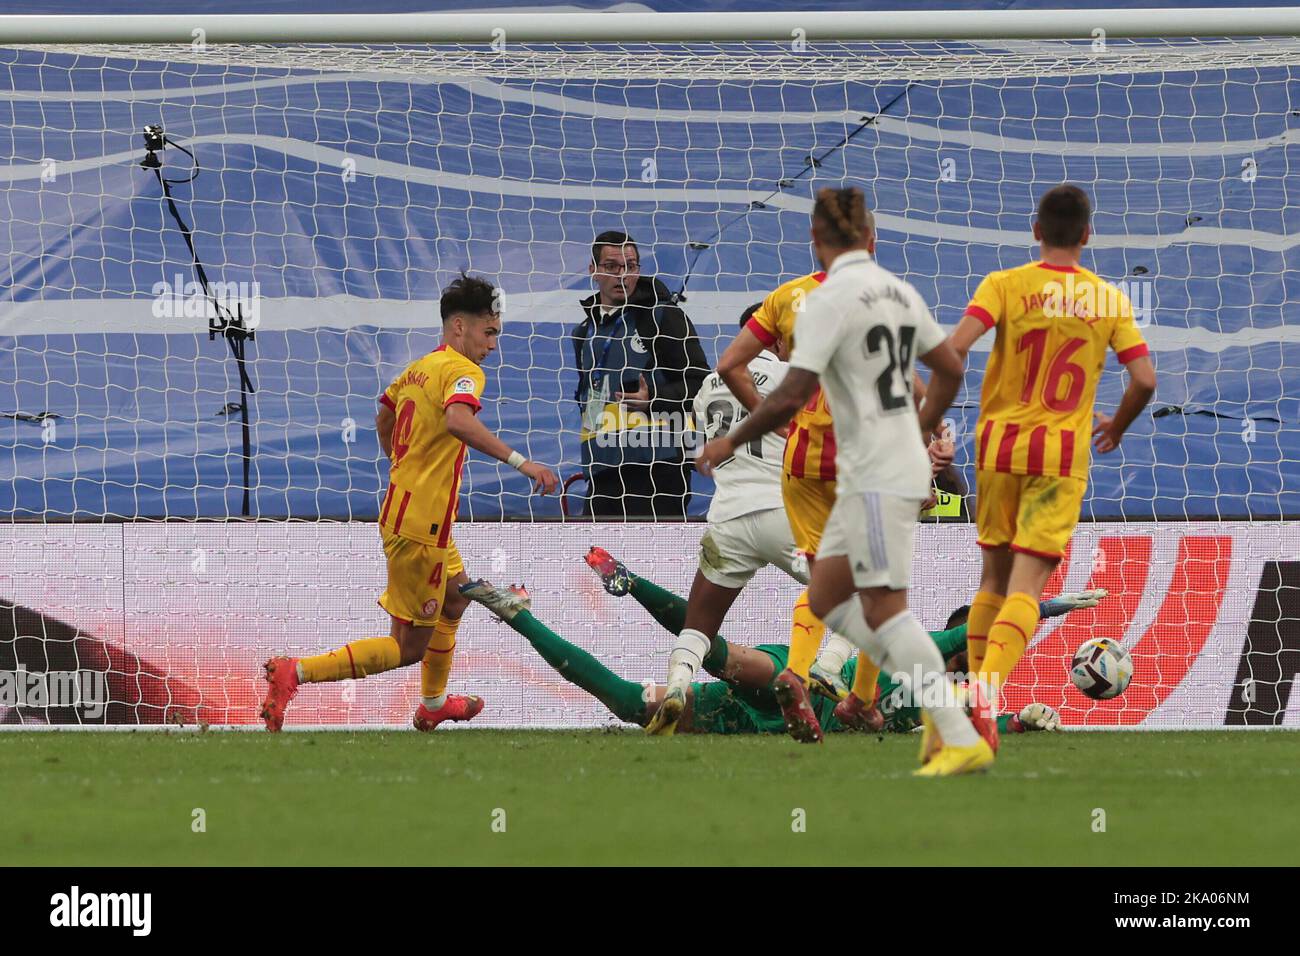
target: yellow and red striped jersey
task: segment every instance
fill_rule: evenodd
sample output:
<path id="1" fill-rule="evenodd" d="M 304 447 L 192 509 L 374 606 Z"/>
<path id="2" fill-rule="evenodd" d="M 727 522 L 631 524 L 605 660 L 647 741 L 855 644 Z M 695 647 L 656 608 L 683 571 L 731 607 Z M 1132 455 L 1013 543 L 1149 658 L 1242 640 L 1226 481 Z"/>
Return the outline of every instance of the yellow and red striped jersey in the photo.
<path id="1" fill-rule="evenodd" d="M 410 364 L 390 385 L 379 401 L 397 414 L 392 436 L 390 482 L 381 511 L 380 527 L 396 535 L 446 548 L 455 518 L 462 469 L 467 446 L 446 430 L 446 408 L 459 401 L 470 405 L 477 414 L 485 381 L 481 367 L 446 344 Z"/>
<path id="2" fill-rule="evenodd" d="M 811 478 L 832 481 L 836 478 L 836 446 L 831 413 L 825 398 L 824 390 L 819 387 L 792 420 L 785 447 L 783 466 L 786 473 L 797 478 Z M 769 348 L 783 338 L 789 350 L 793 351 L 795 321 L 807 294 L 825 280 L 826 272 L 817 272 L 787 281 L 770 293 L 749 320 L 746 327 Z"/>
<path id="3" fill-rule="evenodd" d="M 1149 349 L 1135 323 L 1131 303 L 1121 290 L 1084 268 L 1062 267 L 1037 262 L 989 274 L 980 284 L 965 312 L 997 333 L 985 373 L 976 432 L 976 468 L 1021 475 L 1051 475 L 1086 479 L 1090 460 L 1090 439 L 1096 391 L 1109 346 L 1123 364 L 1147 354 Z"/>

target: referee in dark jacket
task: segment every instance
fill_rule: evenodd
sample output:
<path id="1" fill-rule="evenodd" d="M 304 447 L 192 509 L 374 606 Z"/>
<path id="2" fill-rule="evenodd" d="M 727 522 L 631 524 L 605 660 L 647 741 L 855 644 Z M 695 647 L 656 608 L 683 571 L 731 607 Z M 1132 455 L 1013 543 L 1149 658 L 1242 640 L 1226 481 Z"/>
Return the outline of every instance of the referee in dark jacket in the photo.
<path id="1" fill-rule="evenodd" d="M 589 512 L 596 516 L 683 519 L 690 501 L 690 465 L 684 460 L 683 437 L 690 429 L 688 416 L 695 396 L 709 370 L 695 327 L 660 280 L 640 274 L 640 252 L 632 239 L 624 232 L 606 231 L 595 237 L 589 269 L 598 291 L 580 303 L 585 316 L 572 335 L 578 381 L 575 397 L 582 413 L 581 457 L 590 479 Z"/>

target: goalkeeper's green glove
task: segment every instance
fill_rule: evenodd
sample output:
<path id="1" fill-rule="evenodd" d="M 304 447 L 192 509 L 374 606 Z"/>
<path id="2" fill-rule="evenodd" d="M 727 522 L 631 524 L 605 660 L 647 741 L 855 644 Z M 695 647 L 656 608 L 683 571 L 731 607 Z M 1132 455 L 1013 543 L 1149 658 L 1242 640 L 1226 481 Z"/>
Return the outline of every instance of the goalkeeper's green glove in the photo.
<path id="1" fill-rule="evenodd" d="M 1048 601 L 1039 602 L 1040 618 L 1044 618 L 1062 615 L 1074 610 L 1093 607 L 1097 606 L 1109 593 L 1106 589 L 1096 589 L 1062 594 Z"/>

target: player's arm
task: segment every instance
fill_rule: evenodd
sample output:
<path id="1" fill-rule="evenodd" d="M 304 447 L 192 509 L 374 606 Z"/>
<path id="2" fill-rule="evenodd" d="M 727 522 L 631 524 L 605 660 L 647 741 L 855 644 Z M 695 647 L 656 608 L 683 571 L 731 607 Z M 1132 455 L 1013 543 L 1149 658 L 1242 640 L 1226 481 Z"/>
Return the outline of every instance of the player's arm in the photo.
<path id="1" fill-rule="evenodd" d="M 764 349 L 776 346 L 780 334 L 777 319 L 785 304 L 782 288 L 767 295 L 720 357 L 716 369 L 723 381 L 745 410 L 751 412 L 761 403 L 761 397 L 753 383 L 748 366 Z"/>
<path id="2" fill-rule="evenodd" d="M 942 422 L 943 416 L 951 406 L 961 386 L 965 370 L 964 357 L 934 318 L 927 304 L 917 291 L 908 286 L 912 302 L 911 311 L 915 329 L 915 347 L 919 362 L 929 368 L 931 373 L 929 382 L 918 389 L 919 376 L 913 375 L 913 395 L 918 404 L 917 413 L 923 443 L 929 446 Z"/>
<path id="3" fill-rule="evenodd" d="M 376 415 L 376 431 L 381 449 L 386 457 L 391 459 L 392 447 L 392 436 L 396 418 L 396 414 L 388 404 L 381 404 Z"/>
<path id="4" fill-rule="evenodd" d="M 975 342 L 987 332 L 992 326 L 987 324 L 984 320 L 972 314 L 968 311 L 960 321 L 948 340 L 964 365 L 967 357 Z"/>
<path id="5" fill-rule="evenodd" d="M 744 408 L 752 412 L 760 403 L 761 399 L 748 368 L 749 363 L 760 354 L 766 345 L 747 324 L 720 355 L 716 368 L 719 375 L 732 393 Z"/>
<path id="6" fill-rule="evenodd" d="M 546 495 L 556 489 L 558 482 L 556 475 L 548 468 L 538 463 L 530 461 L 501 440 L 476 418 L 474 405 L 455 401 L 445 407 L 446 427 L 450 434 L 470 447 L 500 461 L 509 464 L 534 481 L 534 490 Z"/>
<path id="7" fill-rule="evenodd" d="M 713 468 L 734 455 L 736 447 L 761 437 L 784 426 L 818 389 L 819 377 L 816 372 L 792 366 L 779 384 L 740 425 L 724 436 L 718 437 L 706 444 L 696 462 L 697 470 L 706 475 L 712 474 Z"/>
<path id="8" fill-rule="evenodd" d="M 1119 406 L 1114 416 L 1096 414 L 1097 424 L 1093 431 L 1095 449 L 1101 453 L 1108 453 L 1118 447 L 1127 429 L 1146 407 L 1155 393 L 1156 379 L 1153 364 L 1148 354 L 1144 353 L 1124 364 L 1129 376 L 1129 381 Z"/>
<path id="9" fill-rule="evenodd" d="M 949 341 L 964 365 L 969 353 L 978 339 L 997 325 L 1004 312 L 1004 296 L 999 272 L 985 276 L 980 283 L 967 306 L 957 327 L 951 335 Z"/>
<path id="10" fill-rule="evenodd" d="M 918 416 L 923 436 L 930 436 L 939 428 L 944 414 L 951 406 L 961 386 L 964 372 L 964 363 L 949 340 L 943 340 L 937 346 L 919 356 L 919 360 L 930 369 L 931 375 Z"/>

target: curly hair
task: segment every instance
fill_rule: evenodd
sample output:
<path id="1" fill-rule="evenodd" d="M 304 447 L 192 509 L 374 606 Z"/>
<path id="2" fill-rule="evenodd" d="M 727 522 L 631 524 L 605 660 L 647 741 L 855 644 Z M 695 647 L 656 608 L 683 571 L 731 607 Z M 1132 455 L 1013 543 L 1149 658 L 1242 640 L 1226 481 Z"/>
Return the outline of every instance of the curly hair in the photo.
<path id="1" fill-rule="evenodd" d="M 875 225 L 873 216 L 867 209 L 862 191 L 855 187 L 840 188 L 826 187 L 818 191 L 812 217 L 814 230 L 821 241 L 839 247 L 853 246 L 874 235 Z"/>

